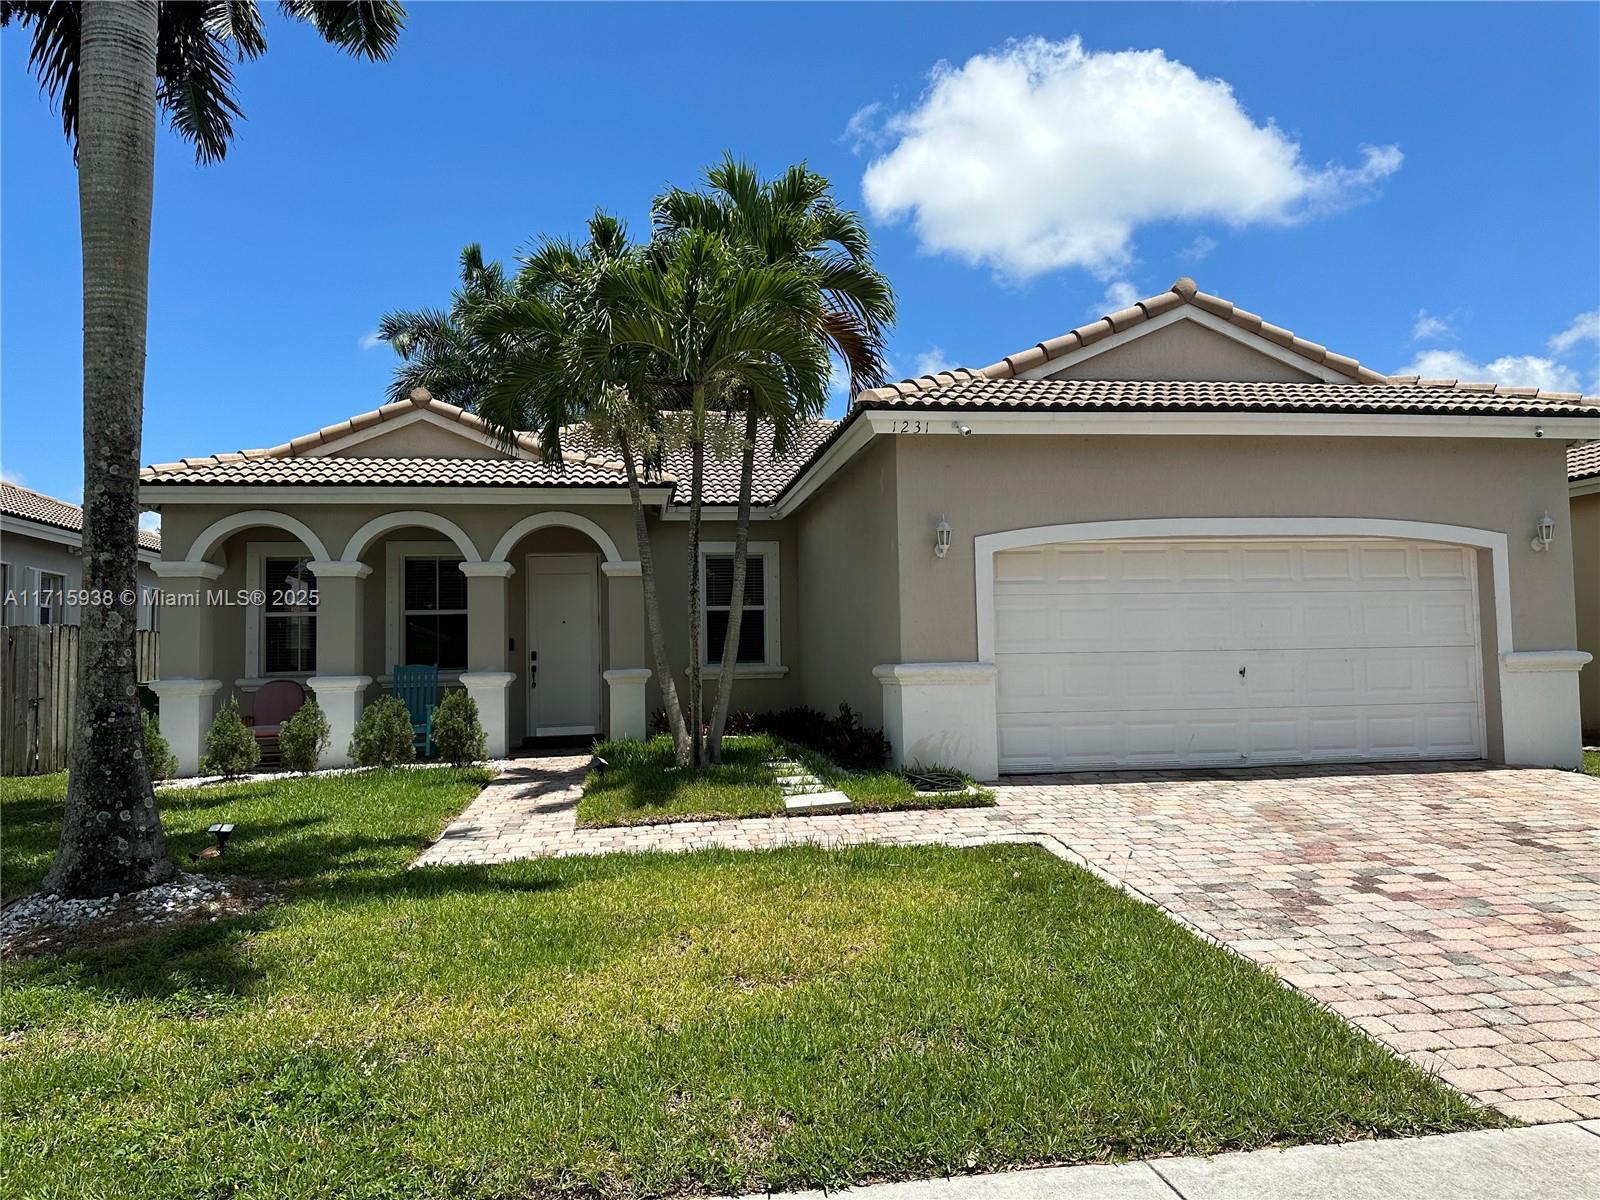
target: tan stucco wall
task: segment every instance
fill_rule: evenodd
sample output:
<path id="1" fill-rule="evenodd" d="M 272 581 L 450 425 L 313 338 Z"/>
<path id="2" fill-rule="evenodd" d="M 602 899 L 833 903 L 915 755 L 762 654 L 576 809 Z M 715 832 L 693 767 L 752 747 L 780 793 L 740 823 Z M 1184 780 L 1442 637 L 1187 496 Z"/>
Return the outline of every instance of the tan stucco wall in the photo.
<path id="1" fill-rule="evenodd" d="M 875 666 L 899 660 L 900 616 L 896 507 L 896 447 L 893 439 L 881 438 L 872 443 L 797 512 L 801 644 L 804 648 L 800 690 L 804 703 L 831 715 L 840 703 L 849 703 L 870 725 L 882 724 L 882 687 L 871 671 Z"/>
<path id="2" fill-rule="evenodd" d="M 900 537 L 901 655 L 903 661 L 971 661 L 977 652 L 973 538 L 980 534 L 1059 523 L 1160 517 L 1338 516 L 1413 520 L 1503 531 L 1508 534 L 1514 649 L 1571 649 L 1576 638 L 1570 557 L 1531 551 L 1530 536 L 1541 511 L 1563 512 L 1567 503 L 1563 446 L 1556 442 L 1490 439 L 1209 437 L 905 436 L 897 450 Z M 930 551 L 932 531 L 942 512 L 954 525 L 954 546 L 942 561 Z"/>
<path id="3" fill-rule="evenodd" d="M 332 457 L 389 458 L 504 458 L 508 455 L 475 439 L 455 434 L 421 420 L 398 429 L 386 431 L 371 438 L 332 451 Z"/>
<path id="4" fill-rule="evenodd" d="M 1059 379 L 1183 380 L 1202 381 L 1311 381 L 1316 378 L 1190 320 L 1181 320 L 1093 356 L 1048 376 Z"/>
<path id="5" fill-rule="evenodd" d="M 1570 504 L 1572 549 L 1577 627 L 1577 647 L 1594 655 L 1594 660 L 1583 668 L 1579 676 L 1582 723 L 1589 745 L 1600 740 L 1600 492 L 1572 498 Z"/>

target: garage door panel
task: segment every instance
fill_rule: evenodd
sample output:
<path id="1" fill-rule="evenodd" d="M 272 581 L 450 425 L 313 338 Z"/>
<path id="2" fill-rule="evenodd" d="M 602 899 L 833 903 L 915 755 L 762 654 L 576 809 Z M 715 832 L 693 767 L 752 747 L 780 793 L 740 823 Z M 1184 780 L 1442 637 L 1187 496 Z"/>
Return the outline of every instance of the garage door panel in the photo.
<path id="1" fill-rule="evenodd" d="M 1481 668 L 1474 556 L 1461 548 L 1368 539 L 1348 542 L 1121 543 L 1039 548 L 996 556 L 996 650 L 1001 766 L 1009 771 L 1091 767 L 1473 756 L 1482 753 Z"/>

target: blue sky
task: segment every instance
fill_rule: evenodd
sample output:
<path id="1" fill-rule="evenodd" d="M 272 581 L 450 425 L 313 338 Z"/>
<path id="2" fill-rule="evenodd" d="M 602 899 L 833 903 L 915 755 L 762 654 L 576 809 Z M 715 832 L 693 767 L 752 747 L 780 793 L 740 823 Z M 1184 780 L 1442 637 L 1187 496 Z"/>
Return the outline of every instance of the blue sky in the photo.
<path id="1" fill-rule="evenodd" d="M 575 234 L 598 203 L 644 230 L 650 197 L 666 183 L 689 184 L 726 149 L 772 172 L 800 158 L 832 177 L 840 200 L 864 211 L 901 305 L 891 359 L 900 374 L 947 364 L 981 365 L 1191 274 L 1207 289 L 1383 371 L 1421 364 L 1448 373 L 1598 389 L 1600 300 L 1600 5 L 652 6 L 415 5 L 397 56 L 387 64 L 354 63 L 274 18 L 268 56 L 237 71 L 247 119 L 226 162 L 203 168 L 167 133 L 158 148 L 144 461 L 274 444 L 380 403 L 393 355 L 365 341 L 385 309 L 443 302 L 466 241 L 507 259 L 538 233 Z M 75 501 L 81 495 L 80 286 L 75 177 L 58 125 L 25 70 L 25 41 L 14 28 L 0 36 L 1 455 L 6 476 Z"/>

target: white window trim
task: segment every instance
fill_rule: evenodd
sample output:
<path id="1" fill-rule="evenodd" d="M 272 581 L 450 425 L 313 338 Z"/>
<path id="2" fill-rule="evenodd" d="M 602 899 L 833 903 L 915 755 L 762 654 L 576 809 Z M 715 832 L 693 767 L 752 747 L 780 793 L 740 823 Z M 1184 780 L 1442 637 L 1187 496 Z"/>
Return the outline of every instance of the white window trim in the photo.
<path id="1" fill-rule="evenodd" d="M 304 684 L 316 671 L 264 673 L 263 668 L 264 605 L 251 604 L 245 605 L 245 677 L 256 682 L 256 686 L 273 679 L 290 679 Z M 278 541 L 274 542 L 249 542 L 246 547 L 246 590 L 250 593 L 264 590 L 264 563 L 268 557 L 306 557 L 315 560 L 316 554 L 300 541 Z"/>
<path id="2" fill-rule="evenodd" d="M 34 586 L 31 607 L 31 624 L 43 627 L 58 626 L 71 623 L 67 619 L 66 592 L 74 586 L 71 580 L 65 572 L 32 567 Z M 55 617 L 54 621 L 46 622 L 41 619 L 41 611 L 46 586 L 44 581 L 47 576 L 61 581 L 60 598 L 51 606 Z"/>
<path id="3" fill-rule="evenodd" d="M 409 557 L 457 558 L 467 561 L 460 546 L 451 539 L 435 541 L 388 542 L 386 549 L 385 574 L 385 658 L 381 674 L 375 677 L 380 684 L 387 686 L 392 682 L 392 671 L 400 656 L 404 596 L 402 582 L 403 560 Z M 449 669 L 440 669 L 440 684 L 458 682 L 461 672 Z"/>
<path id="4" fill-rule="evenodd" d="M 736 664 L 735 675 L 740 678 L 778 678 L 787 674 L 788 668 L 782 663 L 781 638 L 780 544 L 775 541 L 751 541 L 747 543 L 752 566 L 758 555 L 764 572 L 764 640 L 765 658 L 763 662 Z M 702 670 L 716 670 L 721 664 L 710 660 L 709 638 L 706 633 L 706 556 L 711 555 L 732 555 L 735 551 L 735 542 L 702 542 L 700 546 L 700 617 L 702 636 Z"/>

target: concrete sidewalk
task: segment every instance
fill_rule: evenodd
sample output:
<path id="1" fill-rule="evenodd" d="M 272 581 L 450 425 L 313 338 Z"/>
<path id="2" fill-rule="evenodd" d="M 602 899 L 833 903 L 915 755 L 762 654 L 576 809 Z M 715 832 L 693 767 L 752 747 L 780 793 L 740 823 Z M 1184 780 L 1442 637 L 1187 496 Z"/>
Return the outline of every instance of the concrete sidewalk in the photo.
<path id="1" fill-rule="evenodd" d="M 1421 1138 L 1260 1150 L 1201 1158 L 1168 1158 L 1114 1166 L 1096 1165 L 1037 1169 L 936 1180 L 874 1185 L 833 1194 L 853 1200 L 1593 1200 L 1600 1195 L 1600 1121 L 1586 1121 L 1504 1130 L 1478 1131 Z M 775 1200 L 817 1200 L 824 1192 L 787 1193 Z"/>

